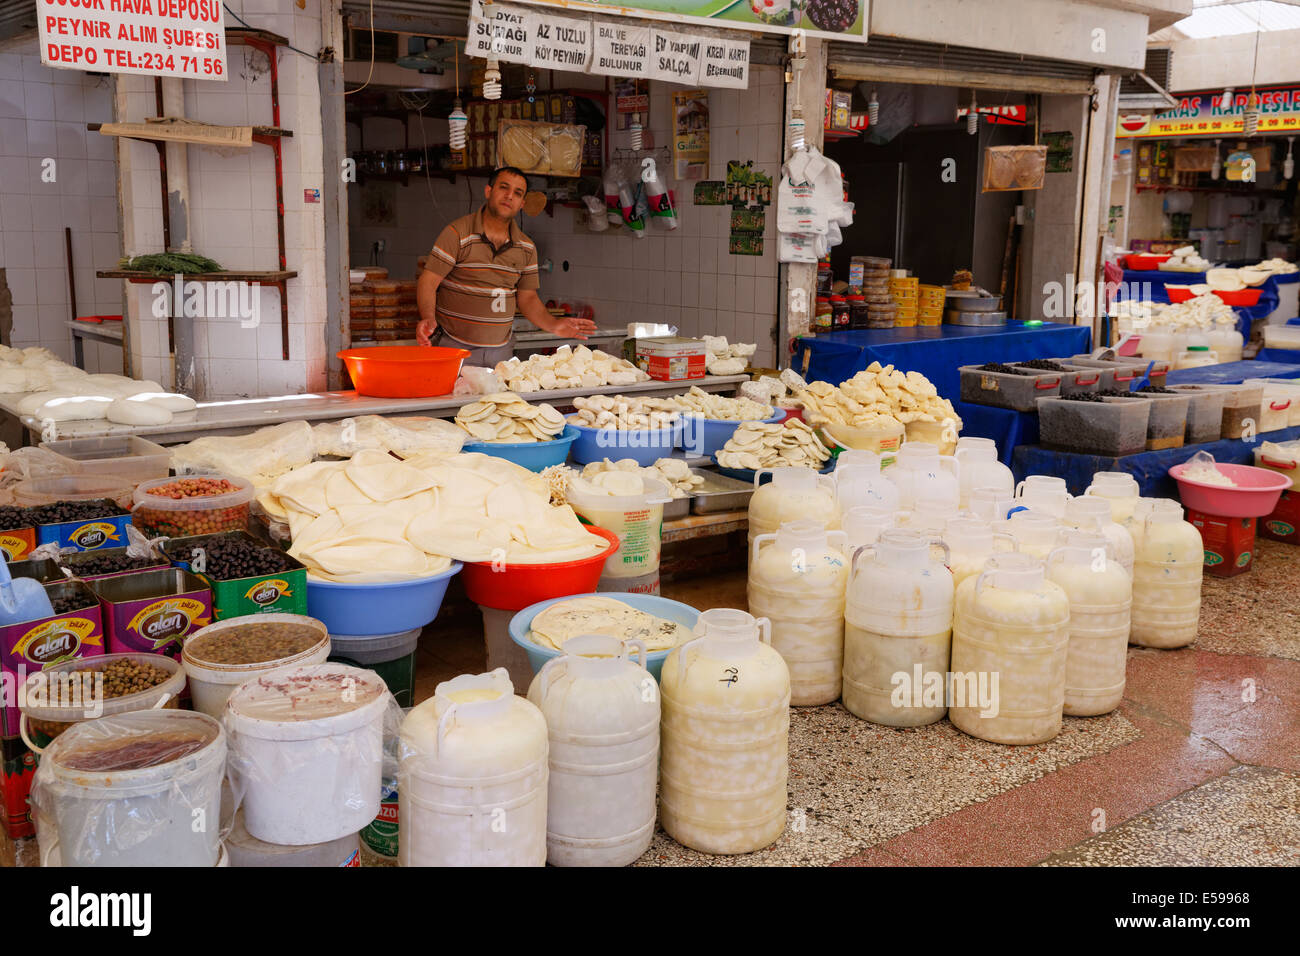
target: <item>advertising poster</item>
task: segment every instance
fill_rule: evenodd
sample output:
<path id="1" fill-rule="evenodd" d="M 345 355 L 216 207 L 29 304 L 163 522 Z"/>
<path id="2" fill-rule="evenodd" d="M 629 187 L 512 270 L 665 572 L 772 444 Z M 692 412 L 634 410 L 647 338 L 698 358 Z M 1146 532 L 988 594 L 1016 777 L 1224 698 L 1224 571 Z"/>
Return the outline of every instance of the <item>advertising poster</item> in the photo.
<path id="1" fill-rule="evenodd" d="M 703 180 L 707 174 L 709 161 L 709 110 L 707 90 L 688 90 L 673 93 L 674 126 L 673 153 L 675 178 L 679 180 Z"/>

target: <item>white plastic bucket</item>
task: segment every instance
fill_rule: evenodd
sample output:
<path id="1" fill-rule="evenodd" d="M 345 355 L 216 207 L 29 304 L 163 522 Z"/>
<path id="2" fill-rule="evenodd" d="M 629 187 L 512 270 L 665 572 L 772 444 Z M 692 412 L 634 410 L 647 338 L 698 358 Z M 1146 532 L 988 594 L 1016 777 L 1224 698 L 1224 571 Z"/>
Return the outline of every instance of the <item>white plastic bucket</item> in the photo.
<path id="1" fill-rule="evenodd" d="M 258 614 L 227 619 L 209 625 L 191 634 L 185 641 L 186 648 L 197 639 L 203 636 L 253 624 L 278 623 L 302 623 L 318 627 L 322 640 L 308 650 L 286 658 L 251 664 L 220 664 L 193 660 L 183 649 L 181 658 L 187 677 L 194 709 L 220 719 L 225 708 L 226 701 L 238 686 L 248 680 L 282 667 L 323 663 L 328 656 L 331 648 L 328 632 L 324 624 L 314 618 L 291 614 Z"/>
<path id="2" fill-rule="evenodd" d="M 384 715 L 393 700 L 382 680 L 371 671 L 332 663 L 281 668 L 241 685 L 229 698 L 224 718 L 230 738 L 232 772 L 244 789 L 243 808 L 247 831 L 266 843 L 297 846 L 329 842 L 359 831 L 378 816 L 381 798 Z"/>
<path id="3" fill-rule="evenodd" d="M 219 864 L 221 784 L 226 770 L 227 738 L 220 724 L 207 715 L 171 710 L 131 712 L 74 725 L 54 740 L 43 754 L 33 788 L 40 839 L 42 865 L 110 867 L 139 866 L 210 867 Z M 75 755 L 127 746 L 133 739 L 144 742 L 183 734 L 210 738 L 199 749 L 180 757 L 137 769 L 97 771 L 75 769 L 64 762 Z"/>
<path id="4" fill-rule="evenodd" d="M 618 535 L 620 544 L 604 565 L 602 579 L 641 577 L 659 570 L 664 505 L 670 498 L 667 484 L 651 478 L 643 478 L 644 490 L 640 495 L 596 495 L 584 493 L 572 486 L 566 493 L 567 501 L 579 515 L 599 527 L 605 528 Z"/>

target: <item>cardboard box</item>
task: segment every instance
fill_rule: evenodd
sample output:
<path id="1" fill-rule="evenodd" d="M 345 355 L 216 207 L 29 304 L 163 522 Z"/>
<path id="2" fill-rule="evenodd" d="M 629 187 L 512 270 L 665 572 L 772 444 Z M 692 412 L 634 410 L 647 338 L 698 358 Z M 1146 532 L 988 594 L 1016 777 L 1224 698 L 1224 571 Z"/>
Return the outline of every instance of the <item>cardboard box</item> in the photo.
<path id="1" fill-rule="evenodd" d="M 636 365 L 653 379 L 664 381 L 681 381 L 705 378 L 707 354 L 702 340 L 674 336 L 658 338 L 644 338 L 636 340 Z"/>
<path id="2" fill-rule="evenodd" d="M 1277 506 L 1272 513 L 1260 520 L 1258 530 L 1261 535 L 1270 539 L 1293 544 L 1300 544 L 1300 492 L 1289 490 L 1283 492 Z"/>
<path id="3" fill-rule="evenodd" d="M 20 738 L 5 737 L 0 740 L 0 825 L 11 840 L 35 836 L 28 799 L 37 764 L 36 755 L 30 751 Z"/>
<path id="4" fill-rule="evenodd" d="M 1216 516 L 1188 509 L 1187 520 L 1197 527 L 1202 536 L 1204 551 L 1204 561 L 1206 572 L 1217 577 L 1228 577 L 1247 572 L 1253 565 L 1255 546 L 1256 519 Z"/>

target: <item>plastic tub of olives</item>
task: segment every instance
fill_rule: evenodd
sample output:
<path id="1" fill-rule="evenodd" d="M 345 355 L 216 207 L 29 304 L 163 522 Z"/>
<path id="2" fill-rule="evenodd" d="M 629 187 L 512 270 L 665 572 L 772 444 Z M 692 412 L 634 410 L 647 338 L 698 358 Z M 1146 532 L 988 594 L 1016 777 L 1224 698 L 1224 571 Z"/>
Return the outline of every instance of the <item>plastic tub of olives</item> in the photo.
<path id="1" fill-rule="evenodd" d="M 240 684 L 279 667 L 323 663 L 331 650 L 327 627 L 319 620 L 303 615 L 270 613 L 238 617 L 216 622 L 197 631 L 186 640 L 182 653 L 182 663 L 188 678 L 194 709 L 220 719 L 228 698 Z"/>

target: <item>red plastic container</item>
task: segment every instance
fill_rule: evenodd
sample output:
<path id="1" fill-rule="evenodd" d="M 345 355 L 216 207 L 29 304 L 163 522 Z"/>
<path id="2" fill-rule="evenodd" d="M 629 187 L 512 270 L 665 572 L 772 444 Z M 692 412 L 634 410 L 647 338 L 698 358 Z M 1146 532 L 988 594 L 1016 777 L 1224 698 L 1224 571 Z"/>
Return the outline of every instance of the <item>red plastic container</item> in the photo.
<path id="1" fill-rule="evenodd" d="M 1166 291 L 1171 303 L 1180 303 L 1190 301 L 1194 296 L 1190 289 L 1182 288 L 1166 287 Z"/>
<path id="2" fill-rule="evenodd" d="M 1221 298 L 1226 305 L 1248 307 L 1257 305 L 1262 294 L 1262 290 L 1257 288 L 1253 289 L 1248 288 L 1236 291 L 1225 291 L 1213 290 L 1215 295 Z"/>
<path id="3" fill-rule="evenodd" d="M 1186 464 L 1175 465 L 1169 469 L 1169 474 L 1177 481 L 1182 502 L 1188 509 L 1219 516 L 1246 518 L 1266 517 L 1275 509 L 1283 491 L 1290 487 L 1291 479 L 1275 472 L 1253 466 L 1219 463 L 1217 468 L 1236 483 L 1237 487 L 1217 486 L 1189 480 L 1182 477 Z"/>
<path id="4" fill-rule="evenodd" d="M 471 353 L 465 349 L 418 346 L 383 346 L 342 350 L 337 355 L 345 364 L 357 392 L 363 395 L 392 398 L 422 398 L 446 395 L 452 393 L 462 363 Z"/>
<path id="5" fill-rule="evenodd" d="M 594 592 L 606 561 L 619 547 L 619 538 L 615 533 L 597 526 L 588 526 L 588 531 L 606 538 L 610 546 L 594 556 L 575 561 L 547 564 L 532 564 L 500 565 L 496 571 L 491 563 L 464 563 L 462 577 L 468 597 L 477 604 L 494 609 L 517 611 L 536 603 L 557 597 Z"/>
<path id="6" fill-rule="evenodd" d="M 1126 257 L 1126 269 L 1140 271 L 1148 271 L 1157 269 L 1160 264 L 1170 259 L 1171 255 L 1141 254 L 1133 254 Z"/>

